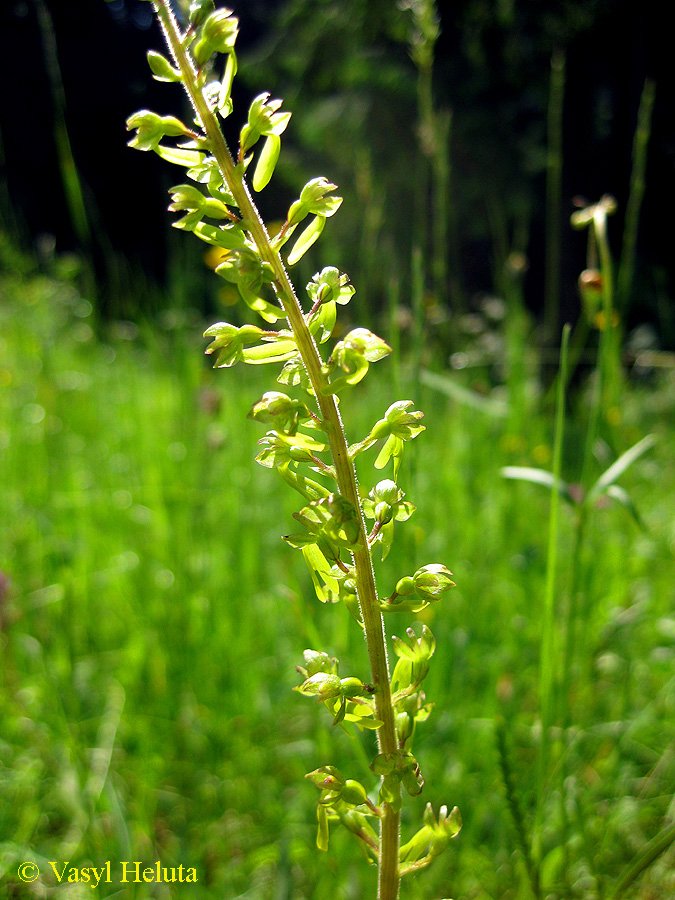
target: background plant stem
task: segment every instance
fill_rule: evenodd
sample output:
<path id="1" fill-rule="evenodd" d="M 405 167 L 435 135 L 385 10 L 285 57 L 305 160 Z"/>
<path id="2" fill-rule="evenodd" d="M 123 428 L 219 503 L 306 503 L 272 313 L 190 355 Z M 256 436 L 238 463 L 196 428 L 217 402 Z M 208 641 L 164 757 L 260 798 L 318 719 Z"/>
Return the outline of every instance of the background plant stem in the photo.
<path id="1" fill-rule="evenodd" d="M 560 295 L 561 223 L 563 143 L 563 114 L 565 83 L 565 52 L 556 48 L 551 59 L 551 67 L 548 110 L 548 146 L 546 178 L 546 256 L 544 316 L 544 327 L 547 338 L 553 341 L 558 328 Z"/>
<path id="2" fill-rule="evenodd" d="M 623 314 L 628 308 L 634 273 L 639 220 L 641 207 L 645 189 L 645 175 L 647 164 L 647 152 L 651 131 L 652 114 L 655 97 L 655 83 L 648 78 L 644 84 L 638 112 L 638 117 L 633 146 L 633 164 L 631 174 L 630 190 L 626 209 L 621 256 L 617 275 L 616 296 L 616 307 Z"/>
<path id="3" fill-rule="evenodd" d="M 570 326 L 566 325 L 563 330 L 559 371 L 553 461 L 554 488 L 551 493 L 551 506 L 549 524 L 546 582 L 540 661 L 540 689 L 541 731 L 538 760 L 537 798 L 533 837 L 533 859 L 537 867 L 541 865 L 542 849 L 543 810 L 548 780 L 548 766 L 550 754 L 550 732 L 555 684 L 555 582 L 557 566 L 558 518 L 560 495 L 558 487 L 560 483 L 562 456 L 562 442 L 564 427 L 564 411 L 566 372 Z M 536 891 L 539 890 L 539 875 L 537 871 Z"/>

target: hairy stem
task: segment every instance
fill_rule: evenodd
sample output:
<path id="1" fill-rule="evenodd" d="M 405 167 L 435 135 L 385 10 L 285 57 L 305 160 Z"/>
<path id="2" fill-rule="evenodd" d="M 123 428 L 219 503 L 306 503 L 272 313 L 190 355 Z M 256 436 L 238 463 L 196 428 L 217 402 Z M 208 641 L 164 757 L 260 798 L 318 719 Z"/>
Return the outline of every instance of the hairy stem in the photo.
<path id="1" fill-rule="evenodd" d="M 197 73 L 192 60 L 184 48 L 179 28 L 172 13 L 169 0 L 156 0 L 153 4 L 174 60 L 181 73 L 184 86 L 210 144 L 211 151 L 262 259 L 272 267 L 278 299 L 286 315 L 317 400 L 335 466 L 339 493 L 359 512 L 359 548 L 353 552 L 357 590 L 364 627 L 371 672 L 371 681 L 375 688 L 375 716 L 384 723 L 377 731 L 380 753 L 394 753 L 397 747 L 383 619 L 377 604 L 377 592 L 364 519 L 359 498 L 354 464 L 349 455 L 344 429 L 334 396 L 322 393 L 327 381 L 322 371 L 322 361 L 307 325 L 299 302 L 278 251 L 272 248 L 268 233 L 251 197 L 240 169 L 236 167 L 215 115 L 199 88 Z M 400 815 L 388 803 L 382 808 L 378 892 L 378 900 L 397 900 L 399 886 L 398 857 Z"/>

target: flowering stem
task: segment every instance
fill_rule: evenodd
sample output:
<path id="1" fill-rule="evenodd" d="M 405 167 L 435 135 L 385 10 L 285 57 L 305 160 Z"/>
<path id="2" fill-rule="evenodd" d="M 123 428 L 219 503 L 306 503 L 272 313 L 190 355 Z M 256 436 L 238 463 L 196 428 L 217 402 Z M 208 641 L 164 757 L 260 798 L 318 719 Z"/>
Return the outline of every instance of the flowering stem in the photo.
<path id="1" fill-rule="evenodd" d="M 344 429 L 334 396 L 323 392 L 328 383 L 322 371 L 322 361 L 279 253 L 272 247 L 268 233 L 252 199 L 240 168 L 235 165 L 215 114 L 198 86 L 198 74 L 191 58 L 185 50 L 183 39 L 168 0 L 155 0 L 153 4 L 169 47 L 193 107 L 208 139 L 209 146 L 227 186 L 241 214 L 244 226 L 257 247 L 261 259 L 271 267 L 278 299 L 286 315 L 316 398 L 334 462 L 339 493 L 357 510 L 359 533 L 358 548 L 353 551 L 356 583 L 374 688 L 375 715 L 383 723 L 377 732 L 380 753 L 393 754 L 397 747 L 383 619 L 378 607 L 376 586 L 353 462 L 349 455 Z M 397 900 L 399 891 L 398 851 L 400 814 L 385 802 L 382 809 L 378 880 L 378 900 Z"/>

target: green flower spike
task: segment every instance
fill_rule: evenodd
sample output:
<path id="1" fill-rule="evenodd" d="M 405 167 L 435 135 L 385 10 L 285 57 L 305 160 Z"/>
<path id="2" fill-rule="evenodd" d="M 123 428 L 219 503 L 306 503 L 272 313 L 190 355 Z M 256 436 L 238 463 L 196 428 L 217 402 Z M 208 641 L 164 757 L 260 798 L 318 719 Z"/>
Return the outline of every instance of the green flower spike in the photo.
<path id="1" fill-rule="evenodd" d="M 411 400 L 395 401 L 362 441 L 349 447 L 336 395 L 363 380 L 371 365 L 392 352 L 386 342 L 365 328 L 351 329 L 326 355 L 320 348 L 335 332 L 338 307 L 346 305 L 355 292 L 347 276 L 334 267 L 324 267 L 307 283 L 308 307 L 303 309 L 286 271 L 306 254 L 342 203 L 334 184 L 324 177 L 312 178 L 303 188 L 274 239 L 251 199 L 249 187 L 261 192 L 273 175 L 290 114 L 281 110 L 282 101 L 262 92 L 254 99 L 239 134 L 239 150 L 233 157 L 220 121 L 233 112 L 232 87 L 237 68 L 235 48 L 239 22 L 230 9 L 216 7 L 214 0 L 181 0 L 187 22 L 174 15 L 174 0 L 151 0 L 168 48 L 167 56 L 151 50 L 147 60 L 156 81 L 181 83 L 192 106 L 191 128 L 174 117 L 141 110 L 128 119 L 132 146 L 184 168 L 190 183 L 172 187 L 170 210 L 178 215 L 174 225 L 217 249 L 211 253 L 218 276 L 235 285 L 246 307 L 268 324 L 261 328 L 242 319 L 217 323 L 204 332 L 217 367 L 279 363 L 278 383 L 298 390 L 298 398 L 278 390 L 266 391 L 248 415 L 269 429 L 260 441 L 257 463 L 275 470 L 303 499 L 303 507 L 293 515 L 303 530 L 284 539 L 303 553 L 318 599 L 327 604 L 342 600 L 365 637 L 370 670 L 367 681 L 355 675 L 340 677 L 337 660 L 324 652 L 306 649 L 296 692 L 321 702 L 341 729 L 374 730 L 378 749 L 370 769 L 380 779 L 378 807 L 369 799 L 366 787 L 327 765 L 307 775 L 319 790 L 317 847 L 327 850 L 330 822 L 340 822 L 358 841 L 369 862 L 377 866 L 378 900 L 398 900 L 400 876 L 428 864 L 459 828 L 458 816 L 443 809 L 437 822 L 428 808 L 421 831 L 398 854 L 402 789 L 416 796 L 424 783 L 411 749 L 416 727 L 432 710 L 421 689 L 436 642 L 426 625 L 418 636 L 408 628 L 408 640 L 392 639 L 397 662 L 390 677 L 382 610 L 419 612 L 453 585 L 450 571 L 440 564 L 427 565 L 401 580 L 388 600 L 379 599 L 372 560 L 374 543 L 381 543 L 383 559 L 391 547 L 395 522 L 407 520 L 415 509 L 396 484 L 405 443 L 424 430 Z M 354 457 L 380 442 L 374 465 L 380 471 L 393 459 L 393 477 L 379 481 L 365 498 L 359 491 Z M 368 822 L 377 817 L 380 834 Z M 280 254 L 293 236 L 289 253 Z M 246 174 L 255 157 L 252 178 Z M 284 328 L 270 328 L 282 319 Z M 374 522 L 369 535 L 366 520 Z"/>

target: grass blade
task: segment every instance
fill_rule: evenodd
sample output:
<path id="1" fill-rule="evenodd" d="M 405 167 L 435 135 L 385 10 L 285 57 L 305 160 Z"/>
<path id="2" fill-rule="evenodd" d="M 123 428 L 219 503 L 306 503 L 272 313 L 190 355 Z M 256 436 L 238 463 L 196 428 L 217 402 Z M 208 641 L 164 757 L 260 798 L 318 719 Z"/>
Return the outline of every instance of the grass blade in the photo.
<path id="1" fill-rule="evenodd" d="M 619 503 L 628 511 L 638 526 L 643 532 L 647 532 L 647 528 L 630 496 L 627 491 L 618 485 L 614 484 L 609 486 L 606 492 L 607 496 Z"/>
<path id="2" fill-rule="evenodd" d="M 638 118 L 633 147 L 633 163 L 631 175 L 630 190 L 626 211 L 621 255 L 617 277 L 616 298 L 616 306 L 623 314 L 628 309 L 633 281 L 640 212 L 645 189 L 645 174 L 647 166 L 647 152 L 650 138 L 652 115 L 655 97 L 655 83 L 648 78 L 644 84 L 639 107 Z"/>
<path id="3" fill-rule="evenodd" d="M 506 404 L 491 398 L 485 397 L 459 384 L 448 376 L 440 375 L 423 368 L 420 373 L 420 379 L 421 383 L 446 395 L 464 405 L 497 418 L 505 418 L 509 412 Z"/>
<path id="4" fill-rule="evenodd" d="M 592 503 L 606 491 L 637 459 L 654 446 L 656 439 L 655 435 L 649 434 L 622 454 L 597 480 L 589 492 L 586 503 Z"/>
<path id="5" fill-rule="evenodd" d="M 663 853 L 675 842 L 675 823 L 672 823 L 654 837 L 626 868 L 616 883 L 613 891 L 610 895 L 609 900 L 620 900 L 625 896 L 625 892 L 636 879 Z"/>
<path id="6" fill-rule="evenodd" d="M 569 503 L 573 505 L 574 501 L 569 491 L 569 486 L 564 482 L 549 471 L 531 467 L 508 466 L 501 469 L 500 473 L 504 478 L 532 483 L 546 487 L 551 491 L 557 488 L 561 496 Z"/>
<path id="7" fill-rule="evenodd" d="M 555 600 L 555 585 L 557 562 L 560 489 L 551 492 L 545 596 L 540 659 L 540 688 L 541 736 L 537 769 L 537 795 L 532 854 L 535 864 L 539 866 L 542 856 L 542 837 L 548 766 L 551 717 L 553 706 L 554 678 Z M 553 462 L 553 477 L 557 487 L 560 483 L 560 476 L 562 460 L 562 445 L 565 415 L 565 392 L 570 326 L 566 324 L 563 330 L 560 357 L 560 372 L 558 382 Z"/>

